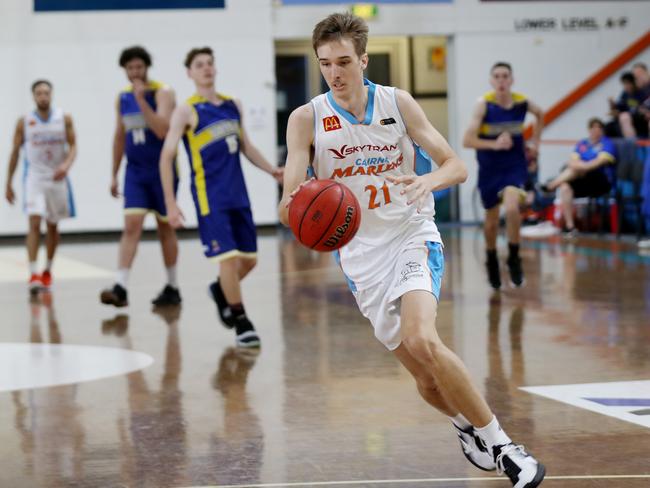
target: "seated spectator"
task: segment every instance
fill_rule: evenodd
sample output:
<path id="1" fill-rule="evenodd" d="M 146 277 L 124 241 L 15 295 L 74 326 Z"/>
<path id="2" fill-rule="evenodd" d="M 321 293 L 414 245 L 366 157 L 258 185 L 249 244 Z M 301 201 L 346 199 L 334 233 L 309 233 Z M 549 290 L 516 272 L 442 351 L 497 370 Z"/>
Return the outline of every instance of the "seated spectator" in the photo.
<path id="1" fill-rule="evenodd" d="M 645 127 L 647 131 L 645 137 L 647 137 L 650 130 L 650 74 L 647 67 L 644 63 L 638 62 L 633 65 L 632 69 L 638 90 L 642 93 L 642 100 L 641 105 L 638 110 L 639 114 L 644 117 L 646 122 Z"/>
<path id="2" fill-rule="evenodd" d="M 617 134 L 608 129 L 607 133 L 616 136 L 622 136 L 628 138 L 643 137 L 647 137 L 648 133 L 648 124 L 644 115 L 639 112 L 639 107 L 645 99 L 644 95 L 637 87 L 635 77 L 632 72 L 625 72 L 619 77 L 624 89 L 616 101 L 610 98 L 610 113 L 614 117 L 619 129 Z"/>
<path id="3" fill-rule="evenodd" d="M 612 141 L 604 135 L 604 124 L 599 118 L 591 118 L 588 123 L 589 136 L 577 143 L 569 161 L 558 176 L 539 188 L 546 193 L 554 192 L 559 188 L 562 214 L 564 218 L 564 226 L 563 230 L 569 237 L 576 234 L 573 212 L 573 202 L 574 198 L 603 196 L 609 193 L 614 183 L 615 175 L 615 147 Z"/>

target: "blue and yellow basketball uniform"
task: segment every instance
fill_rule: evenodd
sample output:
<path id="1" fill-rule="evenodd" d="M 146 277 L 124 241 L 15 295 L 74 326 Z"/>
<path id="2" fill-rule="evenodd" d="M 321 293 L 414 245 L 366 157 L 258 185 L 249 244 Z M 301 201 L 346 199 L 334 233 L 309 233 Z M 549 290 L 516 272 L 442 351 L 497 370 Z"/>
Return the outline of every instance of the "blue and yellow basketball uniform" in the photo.
<path id="1" fill-rule="evenodd" d="M 119 107 L 126 134 L 125 153 L 127 160 L 124 188 L 124 205 L 126 214 L 133 214 L 153 212 L 162 220 L 166 220 L 166 211 L 159 171 L 159 160 L 164 140 L 158 138 L 154 132 L 148 127 L 134 95 L 132 87 L 128 87 L 119 94 Z M 157 90 L 163 88 L 164 84 L 154 81 L 149 81 L 147 87 L 145 99 L 155 112 L 157 108 L 155 98 Z M 178 183 L 175 170 L 175 190 Z"/>
<path id="2" fill-rule="evenodd" d="M 192 177 L 191 190 L 196 210 L 200 236 L 206 257 L 221 260 L 237 256 L 254 257 L 256 253 L 256 231 L 252 216 L 249 200 L 240 160 L 240 147 L 241 119 L 239 111 L 233 100 L 222 95 L 218 95 L 221 102 L 218 106 L 197 94 L 186 100 L 193 111 L 193 125 L 186 131 L 183 140 L 190 164 Z"/>
<path id="3" fill-rule="evenodd" d="M 527 165 L 523 133 L 525 119 L 528 109 L 528 102 L 526 97 L 519 93 L 512 93 L 513 106 L 509 108 L 504 108 L 496 103 L 496 95 L 494 91 L 484 94 L 486 104 L 486 112 L 479 130 L 478 138 L 496 140 L 501 133 L 506 132 L 510 133 L 513 143 L 510 150 L 489 150 L 481 149 L 477 150 L 477 157 L 479 165 L 478 186 L 484 208 L 488 209 L 493 207 L 499 203 L 502 191 L 508 186 L 523 188 L 528 178 Z"/>

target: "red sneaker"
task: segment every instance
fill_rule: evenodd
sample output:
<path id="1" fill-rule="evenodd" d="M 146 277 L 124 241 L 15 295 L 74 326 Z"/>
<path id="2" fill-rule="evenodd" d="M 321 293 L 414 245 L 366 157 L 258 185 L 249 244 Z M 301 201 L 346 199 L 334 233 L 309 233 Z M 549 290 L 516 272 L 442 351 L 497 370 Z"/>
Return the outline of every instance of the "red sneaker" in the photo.
<path id="1" fill-rule="evenodd" d="M 33 291 L 38 291 L 43 285 L 41 275 L 40 275 L 36 273 L 32 273 L 28 284 L 30 291 L 35 292 Z"/>
<path id="2" fill-rule="evenodd" d="M 42 273 L 41 278 L 41 282 L 43 287 L 47 289 L 51 286 L 52 280 L 51 272 L 48 270 L 46 270 Z"/>

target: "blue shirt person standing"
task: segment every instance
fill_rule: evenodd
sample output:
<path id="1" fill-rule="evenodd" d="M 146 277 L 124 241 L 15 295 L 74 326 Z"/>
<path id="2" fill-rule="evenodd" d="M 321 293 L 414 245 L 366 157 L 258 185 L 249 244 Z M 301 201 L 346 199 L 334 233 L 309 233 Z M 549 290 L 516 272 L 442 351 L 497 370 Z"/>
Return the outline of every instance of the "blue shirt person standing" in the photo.
<path id="1" fill-rule="evenodd" d="M 465 133 L 463 141 L 464 147 L 476 149 L 479 170 L 478 179 L 478 186 L 485 211 L 484 233 L 486 244 L 486 264 L 489 282 L 494 289 L 500 289 L 501 283 L 497 247 L 500 207 L 505 208 L 506 230 L 509 248 L 508 265 L 511 283 L 516 287 L 522 286 L 524 279 L 519 250 L 521 220 L 520 205 L 525 201 L 526 195 L 524 187 L 528 179 L 527 161 L 525 152 L 524 133 L 524 120 L 529 111 L 537 118 L 530 148 L 536 155 L 543 126 L 543 113 L 540 107 L 525 96 L 511 91 L 514 80 L 511 64 L 497 61 L 490 70 L 490 83 L 493 89 L 477 101 L 470 124 Z"/>
<path id="2" fill-rule="evenodd" d="M 127 287 L 130 270 L 135 257 L 147 213 L 153 213 L 156 217 L 164 264 L 167 272 L 167 282 L 161 293 L 151 302 L 155 305 L 178 305 L 181 301 L 176 274 L 178 248 L 175 230 L 169 225 L 159 173 L 158 163 L 164 140 L 169 128 L 170 117 L 175 105 L 175 94 L 168 85 L 148 79 L 148 70 L 152 64 L 151 56 L 143 47 L 135 46 L 126 49 L 121 53 L 119 64 L 125 71 L 130 85 L 119 94 L 116 104 L 117 119 L 113 143 L 113 161 L 110 191 L 113 197 L 119 197 L 117 176 L 124 156 L 127 160 L 123 190 L 124 202 L 124 228 L 119 247 L 118 268 L 114 285 L 100 293 L 101 303 L 122 307 L 128 305 Z"/>
<path id="3" fill-rule="evenodd" d="M 242 123 L 242 110 L 240 102 L 217 92 L 215 88 L 216 71 L 212 48 L 193 48 L 187 55 L 185 62 L 188 75 L 195 83 L 197 93 L 174 110 L 160 159 L 160 171 L 170 223 L 175 228 L 182 226 L 183 216 L 177 204 L 173 187 L 173 160 L 178 144 L 182 138 L 190 162 L 192 177 L 191 190 L 198 221 L 199 231 L 205 257 L 219 263 L 218 279 L 209 286 L 210 293 L 217 305 L 220 317 L 225 326 L 236 330 L 236 342 L 239 347 L 260 347 L 260 340 L 244 309 L 240 283 L 256 264 L 256 232 L 240 161 L 240 152 L 255 165 L 281 182 L 284 170 L 272 166 L 251 142 Z"/>

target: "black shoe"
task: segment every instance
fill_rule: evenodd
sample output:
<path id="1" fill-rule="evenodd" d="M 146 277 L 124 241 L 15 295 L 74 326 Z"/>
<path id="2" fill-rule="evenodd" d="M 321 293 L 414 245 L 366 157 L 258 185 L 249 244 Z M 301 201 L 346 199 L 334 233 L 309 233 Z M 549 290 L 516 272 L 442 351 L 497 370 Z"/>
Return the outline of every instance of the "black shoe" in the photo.
<path id="1" fill-rule="evenodd" d="M 496 252 L 488 252 L 487 255 L 486 266 L 488 275 L 488 279 L 490 284 L 495 290 L 499 290 L 501 286 L 501 282 L 499 266 L 498 258 Z"/>
<path id="2" fill-rule="evenodd" d="M 182 300 L 180 294 L 179 289 L 172 286 L 168 284 L 163 289 L 157 297 L 153 299 L 151 303 L 156 306 L 172 306 L 179 305 Z"/>
<path id="3" fill-rule="evenodd" d="M 515 488 L 534 488 L 541 484 L 545 475 L 545 467 L 524 450 L 523 446 L 510 443 L 510 444 L 493 447 L 493 452 L 498 474 L 506 474 Z"/>
<path id="4" fill-rule="evenodd" d="M 245 315 L 241 315 L 234 318 L 236 334 L 236 346 L 243 348 L 258 348 L 262 345 L 260 339 L 255 330 L 253 325 Z"/>
<path id="5" fill-rule="evenodd" d="M 120 285 L 119 284 L 115 284 L 112 289 L 106 289 L 102 291 L 100 295 L 100 299 L 101 303 L 109 305 L 113 305 L 116 307 L 124 307 L 128 305 L 128 299 L 127 290 Z"/>
<path id="6" fill-rule="evenodd" d="M 514 287 L 521 287 L 524 283 L 524 278 L 521 260 L 520 256 L 509 256 L 507 263 L 509 270 L 510 278 L 511 282 Z"/>
<path id="7" fill-rule="evenodd" d="M 209 285 L 209 293 L 211 297 L 216 304 L 218 309 L 218 313 L 221 320 L 225 327 L 231 329 L 236 326 L 235 318 L 233 317 L 232 312 L 226 300 L 225 296 L 218 280 Z"/>

